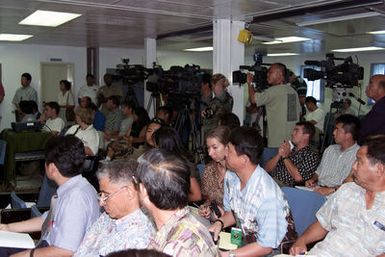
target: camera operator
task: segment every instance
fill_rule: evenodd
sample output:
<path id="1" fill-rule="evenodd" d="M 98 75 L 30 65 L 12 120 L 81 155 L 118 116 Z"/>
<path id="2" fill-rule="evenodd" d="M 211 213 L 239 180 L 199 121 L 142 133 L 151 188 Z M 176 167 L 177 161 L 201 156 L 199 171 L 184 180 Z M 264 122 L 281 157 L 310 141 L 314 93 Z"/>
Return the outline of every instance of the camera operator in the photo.
<path id="1" fill-rule="evenodd" d="M 298 96 L 296 91 L 289 85 L 287 78 L 287 70 L 285 65 L 281 63 L 275 63 L 270 66 L 267 75 L 267 81 L 269 85 L 269 88 L 261 92 L 256 92 L 252 86 L 253 76 L 250 72 L 247 77 L 247 81 L 249 94 L 249 100 L 251 104 L 255 104 L 258 106 L 264 105 L 266 109 L 267 123 L 267 127 L 268 147 L 279 147 L 284 140 L 288 139 L 296 123 L 299 119 L 300 107 Z"/>
<path id="2" fill-rule="evenodd" d="M 222 74 L 218 73 L 213 75 L 211 79 L 212 87 L 212 95 L 210 100 L 208 104 L 208 107 L 203 110 L 201 114 L 204 119 L 203 122 L 203 129 L 205 134 L 212 129 L 217 126 L 219 118 L 222 114 L 227 113 L 231 113 L 233 106 L 233 98 L 226 90 L 229 85 L 229 80 Z"/>

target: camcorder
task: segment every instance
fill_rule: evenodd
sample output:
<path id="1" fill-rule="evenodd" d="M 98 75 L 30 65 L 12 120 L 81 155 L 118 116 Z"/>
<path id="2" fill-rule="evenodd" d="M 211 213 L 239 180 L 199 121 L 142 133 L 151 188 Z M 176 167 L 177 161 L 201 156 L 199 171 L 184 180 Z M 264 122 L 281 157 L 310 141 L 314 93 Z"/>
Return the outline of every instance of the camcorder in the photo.
<path id="1" fill-rule="evenodd" d="M 149 75 L 151 71 L 143 66 L 144 65 L 131 65 L 129 64 L 130 60 L 129 58 L 122 58 L 122 64 L 118 64 L 116 67 L 115 74 L 111 77 L 115 80 L 122 80 L 124 84 L 135 84 L 138 82 L 146 80 Z"/>
<path id="2" fill-rule="evenodd" d="M 351 88 L 358 85 L 359 80 L 362 80 L 364 75 L 364 68 L 353 62 L 352 57 L 350 56 L 346 58 L 336 58 L 333 53 L 328 53 L 330 54 L 326 54 L 326 60 L 318 61 L 310 60 L 304 61 L 305 65 L 309 65 L 319 67 L 318 69 L 310 68 L 304 69 L 304 76 L 307 80 L 312 81 L 322 79 L 326 81 L 325 86 L 330 87 L 334 87 Z M 336 65 L 335 60 L 344 61 L 340 64 Z"/>
<path id="3" fill-rule="evenodd" d="M 255 62 L 253 66 L 248 66 L 244 65 L 239 67 L 239 70 L 233 71 L 232 75 L 233 79 L 233 83 L 245 84 L 247 81 L 247 73 L 253 73 L 253 81 L 254 89 L 258 92 L 260 92 L 264 90 L 268 87 L 267 78 L 267 74 L 268 68 L 271 64 L 263 63 L 263 54 L 258 52 L 255 52 L 253 56 L 254 62 Z"/>
<path id="4" fill-rule="evenodd" d="M 169 70 L 163 70 L 162 67 L 154 63 L 153 69 L 148 77 L 146 85 L 147 90 L 154 94 L 168 94 L 168 105 L 174 109 L 180 109 L 187 105 L 190 107 L 191 100 L 200 98 L 202 79 L 204 72 L 199 65 L 190 65 L 186 64 L 184 67 L 180 66 L 171 66 Z"/>

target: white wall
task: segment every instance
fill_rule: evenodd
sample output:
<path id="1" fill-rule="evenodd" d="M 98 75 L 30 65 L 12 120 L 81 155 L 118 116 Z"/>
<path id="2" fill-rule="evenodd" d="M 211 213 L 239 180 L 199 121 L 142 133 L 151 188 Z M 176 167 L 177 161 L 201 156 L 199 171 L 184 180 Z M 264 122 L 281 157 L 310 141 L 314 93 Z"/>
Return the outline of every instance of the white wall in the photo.
<path id="1" fill-rule="evenodd" d="M 32 85 L 37 91 L 40 99 L 41 90 L 40 85 L 40 62 L 50 62 L 50 58 L 59 58 L 66 63 L 74 63 L 74 85 L 73 92 L 77 92 L 78 88 L 83 84 L 84 84 L 86 71 L 86 48 L 59 46 L 37 45 L 9 44 L 0 43 L 0 62 L 2 65 L 2 80 L 5 90 L 5 98 L 3 102 L 0 106 L 0 114 L 2 117 L 0 129 L 10 127 L 10 123 L 14 120 L 13 108 L 11 103 L 16 90 L 16 89 L 20 87 L 20 77 L 22 73 L 27 72 L 32 75 Z M 59 83 L 56 85 L 59 91 Z"/>

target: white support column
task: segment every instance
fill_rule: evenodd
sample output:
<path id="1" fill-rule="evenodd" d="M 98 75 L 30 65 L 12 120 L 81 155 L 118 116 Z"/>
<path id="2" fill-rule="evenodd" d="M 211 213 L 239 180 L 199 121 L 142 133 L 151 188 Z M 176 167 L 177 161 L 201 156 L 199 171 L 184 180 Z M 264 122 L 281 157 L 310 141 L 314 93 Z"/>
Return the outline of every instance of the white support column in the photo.
<path id="1" fill-rule="evenodd" d="M 156 39 L 150 38 L 145 38 L 145 67 L 148 68 L 152 68 L 153 66 L 153 62 L 156 62 Z M 151 97 L 151 93 L 145 89 L 147 88 L 145 86 L 144 88 L 144 107 L 146 108 Z M 149 110 L 149 114 L 150 118 L 155 116 L 153 105 L 156 103 L 152 103 Z"/>
<path id="2" fill-rule="evenodd" d="M 232 84 L 232 71 L 238 70 L 240 65 L 244 65 L 244 44 L 239 42 L 237 39 L 240 30 L 245 28 L 244 27 L 245 22 L 220 19 L 213 22 L 213 44 L 214 48 L 213 57 L 213 73 L 223 73 L 229 80 Z M 239 118 L 242 124 L 243 124 L 245 109 L 244 92 L 244 88 L 237 85 L 233 85 L 229 87 L 229 93 L 234 97 L 234 104 L 233 111 Z"/>

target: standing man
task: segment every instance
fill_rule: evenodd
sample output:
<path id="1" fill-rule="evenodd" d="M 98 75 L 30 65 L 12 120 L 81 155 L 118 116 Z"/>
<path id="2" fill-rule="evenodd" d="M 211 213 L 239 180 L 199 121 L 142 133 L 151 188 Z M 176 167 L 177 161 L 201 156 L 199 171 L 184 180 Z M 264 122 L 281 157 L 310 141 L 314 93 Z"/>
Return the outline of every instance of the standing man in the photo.
<path id="1" fill-rule="evenodd" d="M 97 98 L 97 106 L 102 106 L 101 111 L 106 117 L 108 113 L 108 109 L 105 105 L 107 101 L 110 96 L 118 96 L 119 100 L 120 103 L 121 101 L 123 96 L 122 87 L 120 84 L 113 84 L 112 81 L 113 83 L 112 75 L 108 73 L 106 73 L 103 78 L 104 80 L 105 85 L 101 86 L 99 90 L 98 89 Z"/>
<path id="2" fill-rule="evenodd" d="M 190 185 L 190 170 L 186 161 L 175 155 L 163 149 L 152 149 L 141 156 L 138 160 L 137 176 L 134 180 L 139 191 L 141 203 L 149 212 L 153 218 L 158 231 L 152 239 L 148 248 L 161 251 L 174 257 L 218 257 L 218 251 L 207 228 L 192 215 L 188 206 L 188 197 Z"/>
<path id="3" fill-rule="evenodd" d="M 286 80 L 286 66 L 281 63 L 275 63 L 270 66 L 267 75 L 267 81 L 269 85 L 269 88 L 262 92 L 255 92 L 252 85 L 253 77 L 249 72 L 247 79 L 250 103 L 259 106 L 264 105 L 266 107 L 268 147 L 279 147 L 283 141 L 288 139 L 296 124 L 299 120 L 300 110 L 300 106 L 297 93 Z"/>
<path id="4" fill-rule="evenodd" d="M 105 140 L 109 140 L 115 137 L 119 134 L 119 131 L 123 117 L 122 113 L 119 107 L 120 105 L 119 99 L 118 96 L 111 96 L 107 99 L 106 105 L 109 111 L 107 117 L 106 115 L 106 119 L 104 131 L 104 138 Z"/>
<path id="5" fill-rule="evenodd" d="M 78 95 L 78 103 L 80 103 L 81 99 L 84 97 L 89 97 L 93 103 L 97 104 L 97 93 L 99 88 L 95 83 L 95 79 L 94 75 L 90 74 L 87 74 L 86 77 L 86 85 L 82 86 L 79 90 Z"/>
<path id="6" fill-rule="evenodd" d="M 314 191 L 318 192 L 325 196 L 335 192 L 338 188 L 348 176 L 355 160 L 356 154 L 359 148 L 357 141 L 359 133 L 360 122 L 358 118 L 352 115 L 347 114 L 339 116 L 336 120 L 333 134 L 335 144 L 331 145 L 324 151 L 321 162 L 312 178 L 304 183 L 308 187 L 315 187 Z"/>
<path id="7" fill-rule="evenodd" d="M 328 257 L 342 256 L 357 257 L 364 257 L 379 256 L 385 252 L 385 242 L 384 238 L 385 230 L 385 214 L 384 210 L 385 196 L 385 135 L 370 136 L 360 148 L 357 153 L 357 158 L 353 165 L 354 182 L 343 184 L 337 192 L 332 195 L 316 214 L 317 221 L 311 225 L 295 243 L 289 252 L 293 255 L 295 255 L 305 252 L 307 244 L 321 240 L 309 251 L 309 255 Z"/>
<path id="8" fill-rule="evenodd" d="M 77 138 L 73 136 L 67 136 L 63 137 L 53 137 L 47 143 L 45 151 L 45 168 L 47 177 L 53 181 L 58 185 L 57 194 L 52 197 L 50 209 L 41 216 L 30 219 L 26 221 L 0 225 L 0 230 L 4 230 L 14 232 L 30 232 L 41 231 L 41 238 L 35 249 L 30 250 L 18 249 L 0 248 L 0 256 L 6 256 L 15 253 L 14 257 L 33 257 L 56 256 L 72 256 L 79 246 L 88 228 L 96 221 L 100 214 L 96 191 L 93 187 L 80 173 L 85 158 L 84 147 L 83 143 Z"/>
<path id="9" fill-rule="evenodd" d="M 362 140 L 367 136 L 373 134 L 385 134 L 385 75 L 375 75 L 370 78 L 369 84 L 366 88 L 366 93 L 367 97 L 371 98 L 375 101 L 375 105 L 372 108 L 367 114 L 361 121 L 360 140 Z"/>
<path id="10" fill-rule="evenodd" d="M 293 226 L 288 226 L 288 221 L 291 221 L 289 208 L 282 192 L 279 187 L 274 181 L 258 164 L 263 151 L 263 140 L 256 129 L 244 127 L 240 127 L 232 130 L 227 148 L 226 161 L 226 165 L 228 169 L 235 172 L 227 172 L 224 181 L 224 214 L 214 222 L 210 229 L 214 234 L 214 240 L 218 237 L 219 232 L 225 227 L 236 225 L 242 232 L 243 246 L 233 251 L 220 253 L 222 257 L 228 257 L 241 256 L 248 257 L 263 256 L 280 253 L 280 247 L 283 242 L 290 239 L 295 239 L 295 232 Z"/>
<path id="11" fill-rule="evenodd" d="M 295 185 L 306 181 L 312 177 L 319 163 L 319 155 L 311 149 L 310 142 L 315 132 L 314 125 L 309 122 L 298 122 L 292 132 L 291 141 L 294 145 L 292 150 L 289 141 L 284 141 L 279 148 L 276 156 L 265 163 L 265 170 L 270 173 L 277 183 L 281 186 L 295 186 Z"/>
<path id="12" fill-rule="evenodd" d="M 16 121 L 20 121 L 20 108 L 19 103 L 22 101 L 34 101 L 38 104 L 38 99 L 36 90 L 30 86 L 32 78 L 32 76 L 28 73 L 23 73 L 21 76 L 21 83 L 22 87 L 17 89 L 13 98 L 12 103 L 14 104 L 15 108 Z"/>

